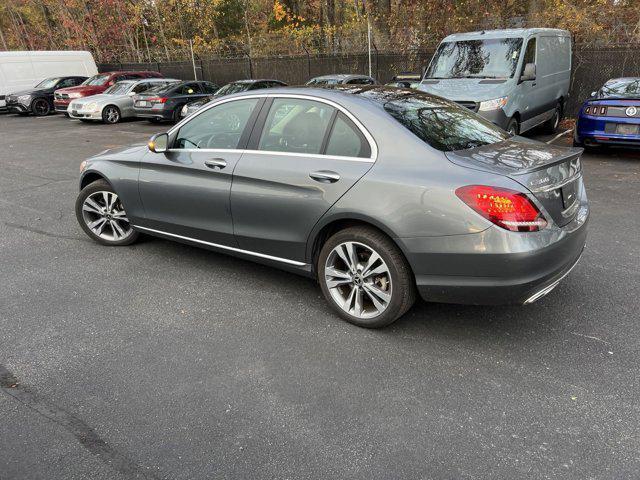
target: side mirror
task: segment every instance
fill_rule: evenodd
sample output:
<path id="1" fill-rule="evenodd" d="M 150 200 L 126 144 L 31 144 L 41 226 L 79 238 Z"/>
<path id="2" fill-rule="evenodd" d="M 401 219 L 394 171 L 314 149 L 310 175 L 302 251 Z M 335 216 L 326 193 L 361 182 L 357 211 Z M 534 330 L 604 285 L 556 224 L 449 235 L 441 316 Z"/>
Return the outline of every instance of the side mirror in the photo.
<path id="1" fill-rule="evenodd" d="M 536 79 L 536 65 L 533 63 L 527 63 L 524 68 L 523 72 L 520 78 L 521 83 L 522 82 L 527 81 L 531 81 Z"/>
<path id="2" fill-rule="evenodd" d="M 169 138 L 167 133 L 160 133 L 151 137 L 148 143 L 148 147 L 151 152 L 158 153 L 163 153 L 167 151 Z"/>
<path id="3" fill-rule="evenodd" d="M 135 91 L 131 91 L 127 94 L 130 96 L 132 96 L 136 95 L 136 92 Z"/>
<path id="4" fill-rule="evenodd" d="M 592 91 L 590 94 L 590 97 L 594 97 L 598 94 L 597 93 L 596 91 Z"/>

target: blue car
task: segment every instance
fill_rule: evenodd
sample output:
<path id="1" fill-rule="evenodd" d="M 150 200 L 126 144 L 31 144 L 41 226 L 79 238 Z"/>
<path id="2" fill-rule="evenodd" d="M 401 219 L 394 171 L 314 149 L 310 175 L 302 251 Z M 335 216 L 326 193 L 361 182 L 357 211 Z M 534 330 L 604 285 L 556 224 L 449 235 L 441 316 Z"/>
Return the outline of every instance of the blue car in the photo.
<path id="1" fill-rule="evenodd" d="M 579 114 L 574 133 L 574 145 L 579 146 L 591 147 L 605 145 L 635 146 L 640 148 L 640 77 L 630 77 L 609 80 L 596 92 L 592 92 L 592 98 L 584 103 Z"/>

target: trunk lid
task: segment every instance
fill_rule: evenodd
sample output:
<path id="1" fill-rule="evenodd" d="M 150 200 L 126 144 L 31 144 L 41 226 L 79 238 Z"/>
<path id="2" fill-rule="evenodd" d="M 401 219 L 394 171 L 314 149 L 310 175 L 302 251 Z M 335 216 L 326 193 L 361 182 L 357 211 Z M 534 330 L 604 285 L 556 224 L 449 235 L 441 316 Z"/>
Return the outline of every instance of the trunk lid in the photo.
<path id="1" fill-rule="evenodd" d="M 578 210 L 580 191 L 583 187 L 582 180 L 582 169 L 580 159 L 583 149 L 552 146 L 521 137 L 515 137 L 503 142 L 460 151 L 446 152 L 447 157 L 454 163 L 465 167 L 505 175 L 526 187 L 544 207 L 555 223 L 561 226 L 568 224 L 575 216 Z"/>

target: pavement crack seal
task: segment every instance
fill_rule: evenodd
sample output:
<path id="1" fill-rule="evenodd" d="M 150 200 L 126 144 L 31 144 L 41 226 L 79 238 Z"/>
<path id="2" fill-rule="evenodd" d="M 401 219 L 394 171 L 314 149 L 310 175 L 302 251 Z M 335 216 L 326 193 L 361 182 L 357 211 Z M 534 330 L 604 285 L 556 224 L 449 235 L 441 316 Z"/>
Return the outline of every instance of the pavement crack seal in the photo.
<path id="1" fill-rule="evenodd" d="M 49 232 L 31 227 L 10 222 L 2 222 L 7 226 L 37 234 L 55 238 L 67 239 L 71 240 L 86 241 L 82 238 L 77 236 L 73 236 L 53 233 L 54 232 Z"/>
<path id="2" fill-rule="evenodd" d="M 127 478 L 157 480 L 161 478 L 126 457 L 102 440 L 96 432 L 82 420 L 65 410 L 50 402 L 19 382 L 17 378 L 0 363 L 0 391 L 51 421 L 59 425 L 74 436 L 83 447 L 98 458 L 104 463 Z"/>

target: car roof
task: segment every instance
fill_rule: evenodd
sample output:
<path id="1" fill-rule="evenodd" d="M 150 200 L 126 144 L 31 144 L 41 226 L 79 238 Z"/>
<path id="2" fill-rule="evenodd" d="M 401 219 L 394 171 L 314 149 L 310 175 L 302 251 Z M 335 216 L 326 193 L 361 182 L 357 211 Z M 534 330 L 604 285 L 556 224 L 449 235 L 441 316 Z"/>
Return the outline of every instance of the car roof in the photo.
<path id="1" fill-rule="evenodd" d="M 250 84 L 260 82 L 268 81 L 272 82 L 285 83 L 281 81 L 276 79 L 270 79 L 266 78 L 264 79 L 242 79 L 230 82 L 228 83 L 235 84 Z"/>
<path id="2" fill-rule="evenodd" d="M 249 91 L 232 94 L 225 98 L 236 98 L 256 96 L 299 95 L 306 95 L 332 101 L 346 107 L 351 104 L 356 104 L 367 106 L 375 105 L 379 106 L 390 101 L 403 99 L 407 97 L 424 99 L 432 102 L 436 105 L 455 105 L 453 102 L 429 93 L 406 88 L 401 88 L 378 85 L 337 85 L 328 87 L 300 86 L 277 87 L 266 90 Z"/>
<path id="3" fill-rule="evenodd" d="M 546 28 L 515 28 L 513 29 L 508 29 L 486 30 L 468 32 L 452 34 L 444 38 L 441 42 L 447 42 L 467 40 L 474 40 L 486 38 L 488 39 L 516 37 L 527 37 L 536 34 L 544 33 L 556 36 L 561 36 L 570 37 L 571 35 L 569 31 L 560 29 Z"/>
<path id="4" fill-rule="evenodd" d="M 310 80 L 327 79 L 331 79 L 342 80 L 358 78 L 373 78 L 366 75 L 360 74 L 328 74 L 326 75 L 325 75 L 314 77 Z"/>

